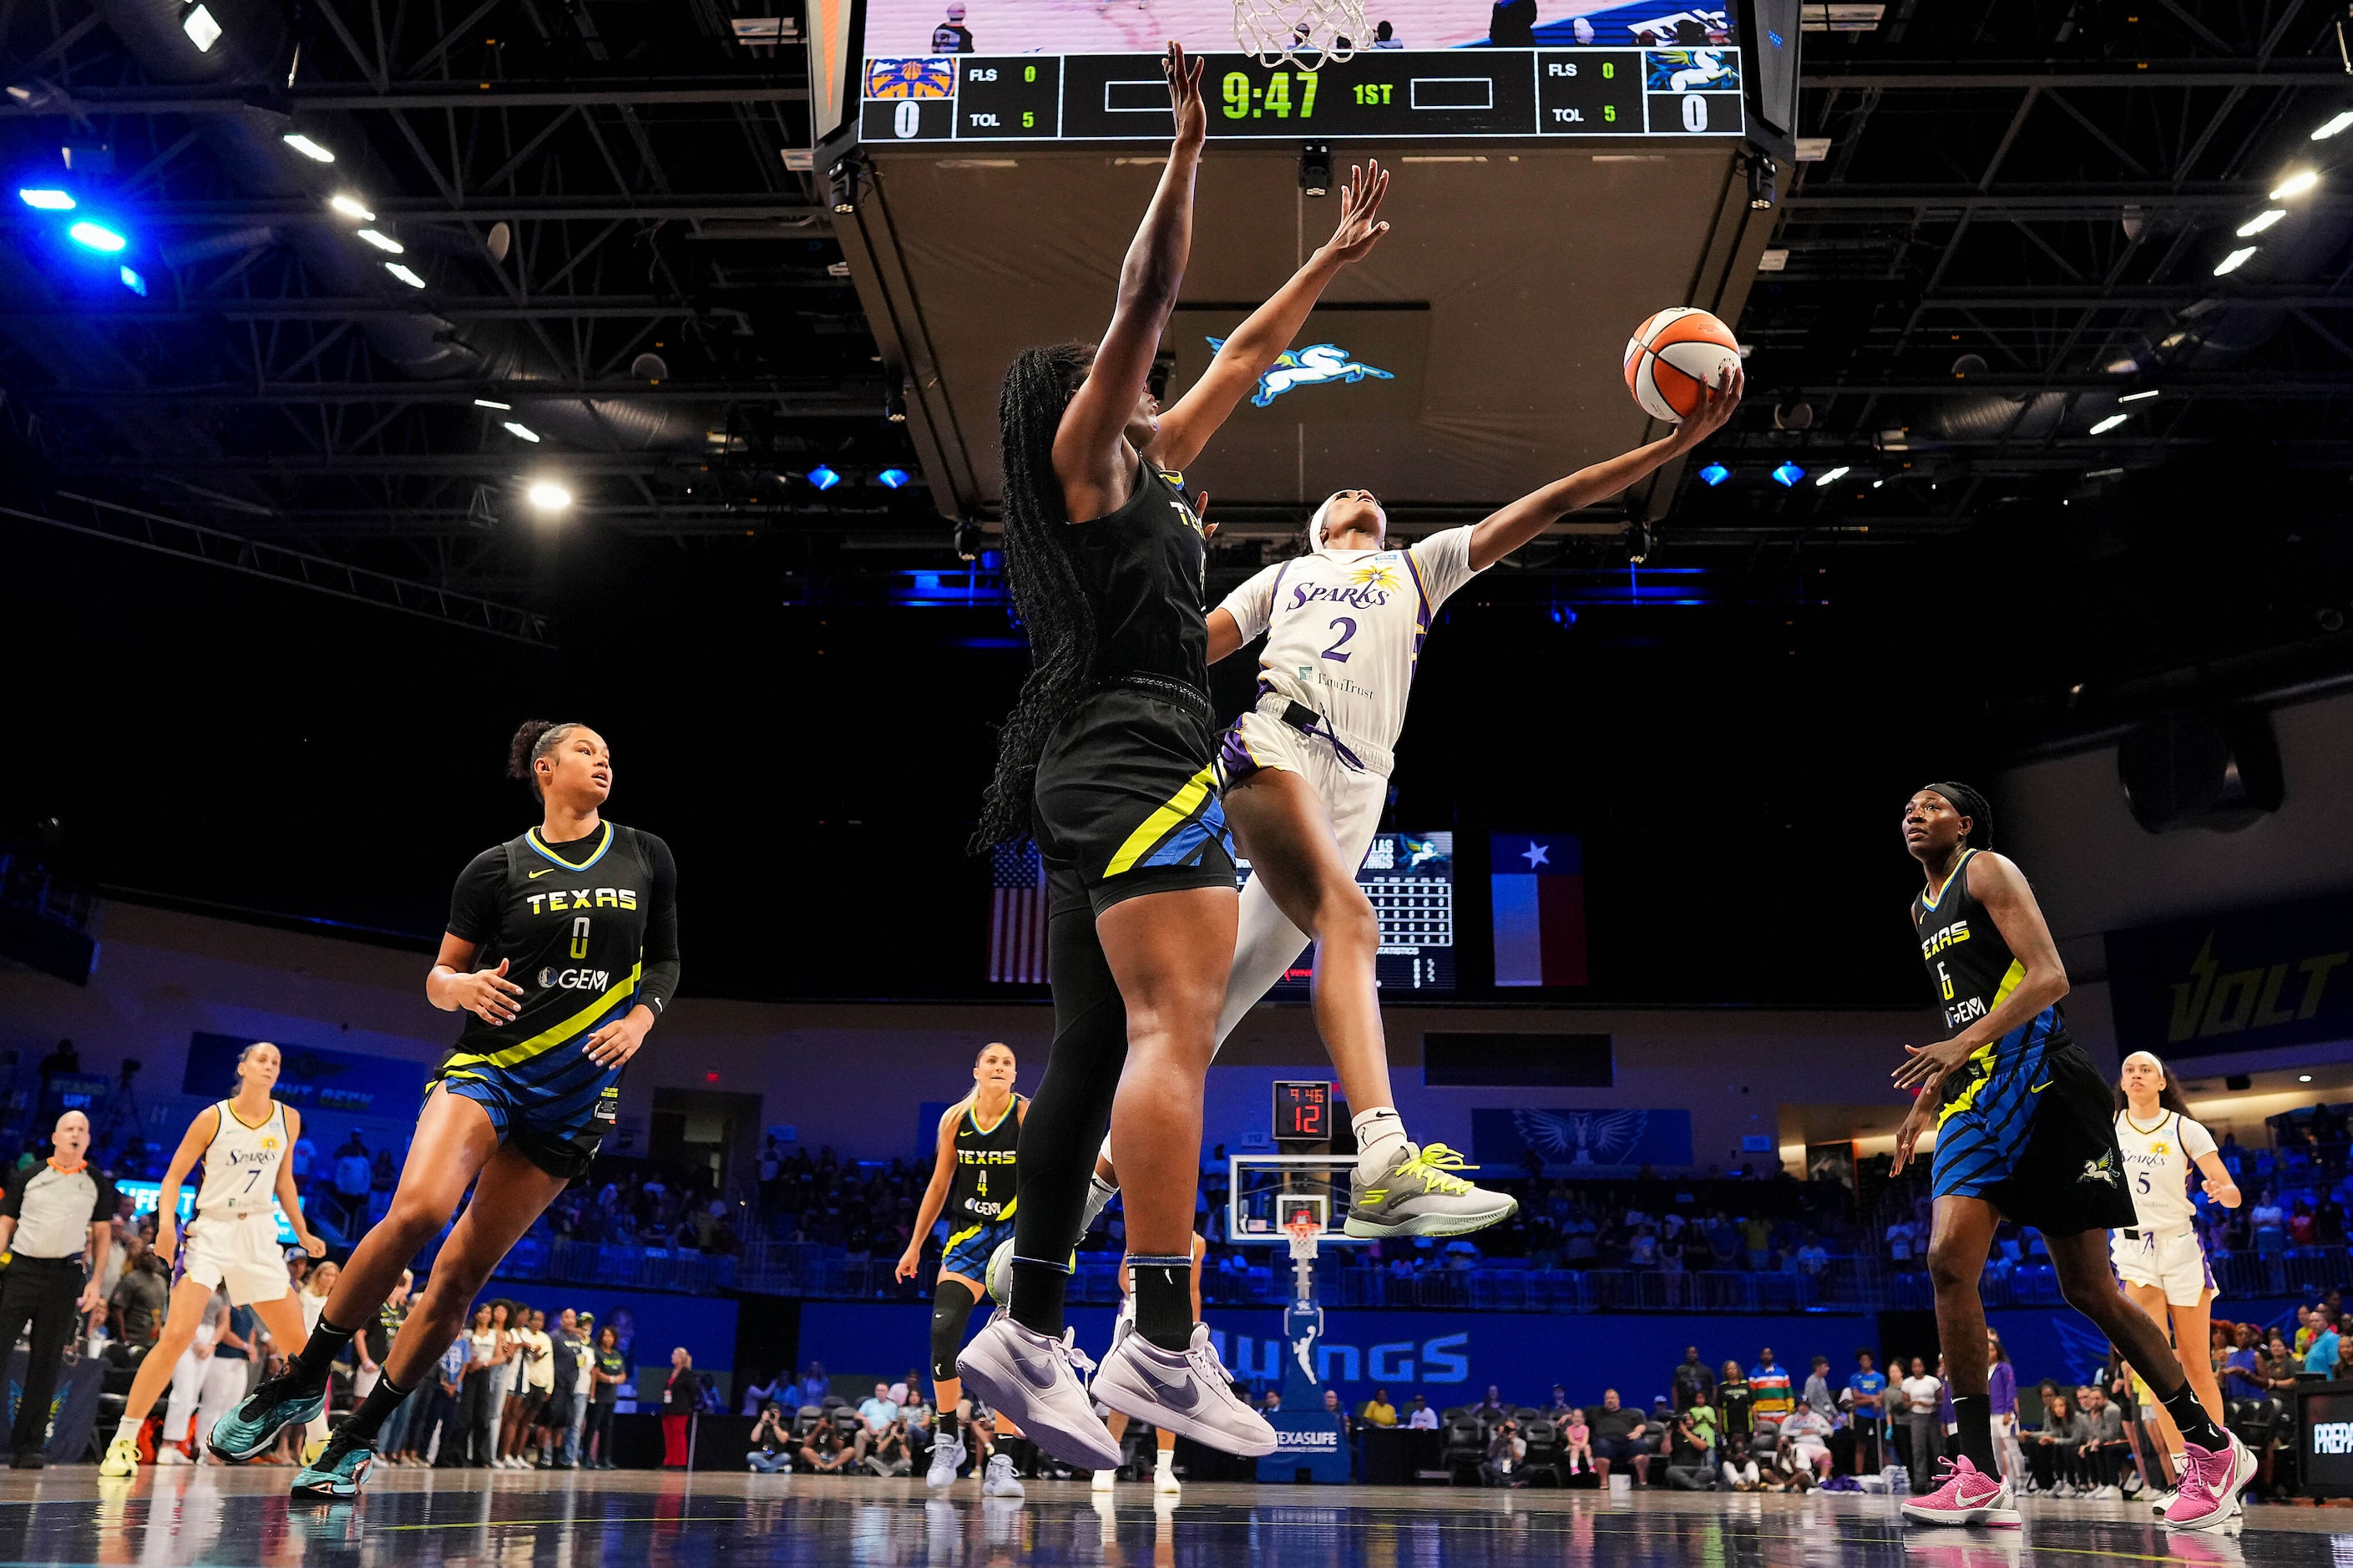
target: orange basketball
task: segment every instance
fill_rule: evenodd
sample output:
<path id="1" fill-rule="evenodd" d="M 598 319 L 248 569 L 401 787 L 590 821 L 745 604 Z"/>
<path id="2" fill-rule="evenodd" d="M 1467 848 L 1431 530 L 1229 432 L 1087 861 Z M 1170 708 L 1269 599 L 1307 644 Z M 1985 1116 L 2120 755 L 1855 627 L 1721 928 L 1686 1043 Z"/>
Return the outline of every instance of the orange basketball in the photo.
<path id="1" fill-rule="evenodd" d="M 1678 423 L 1696 413 L 1703 405 L 1704 390 L 1715 385 L 1724 368 L 1740 364 L 1739 347 L 1730 329 L 1718 317 L 1696 308 L 1672 308 L 1656 312 L 1641 324 L 1626 347 L 1623 368 L 1628 388 L 1641 406 L 1655 419 Z"/>

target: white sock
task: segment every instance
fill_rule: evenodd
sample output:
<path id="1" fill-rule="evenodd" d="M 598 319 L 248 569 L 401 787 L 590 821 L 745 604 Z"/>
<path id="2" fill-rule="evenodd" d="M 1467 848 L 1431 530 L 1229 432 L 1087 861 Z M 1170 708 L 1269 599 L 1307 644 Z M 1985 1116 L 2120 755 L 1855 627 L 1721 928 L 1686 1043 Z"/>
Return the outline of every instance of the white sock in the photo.
<path id="1" fill-rule="evenodd" d="M 1358 1172 L 1369 1177 L 1378 1173 L 1386 1165 L 1396 1146 L 1408 1141 L 1402 1118 L 1394 1108 L 1377 1108 L 1361 1112 L 1352 1117 L 1352 1124 L 1359 1147 Z"/>
<path id="2" fill-rule="evenodd" d="M 1167 1471 L 1173 1468 L 1174 1449 L 1159 1449 L 1156 1453 L 1156 1468 L 1161 1471 Z"/>
<path id="3" fill-rule="evenodd" d="M 1096 1221 L 1119 1190 L 1116 1184 L 1105 1182 L 1099 1171 L 1091 1173 L 1089 1191 L 1083 1209 L 1079 1235 L 1082 1239 L 1092 1230 Z M 1102 1158 L 1105 1163 L 1110 1160 L 1109 1143 L 1106 1138 L 1102 1150 Z"/>
<path id="4" fill-rule="evenodd" d="M 123 1440 L 132 1442 L 135 1445 L 139 1433 L 144 1423 L 144 1416 L 136 1420 L 126 1417 L 121 1421 L 115 1436 L 117 1440 Z"/>

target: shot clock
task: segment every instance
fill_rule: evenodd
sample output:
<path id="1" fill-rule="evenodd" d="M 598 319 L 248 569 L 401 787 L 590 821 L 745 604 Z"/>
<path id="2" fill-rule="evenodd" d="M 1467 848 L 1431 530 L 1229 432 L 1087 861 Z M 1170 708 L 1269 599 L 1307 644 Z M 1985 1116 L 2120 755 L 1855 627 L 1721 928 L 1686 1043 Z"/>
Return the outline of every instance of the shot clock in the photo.
<path id="1" fill-rule="evenodd" d="M 1279 1080 L 1273 1084 L 1271 1136 L 1278 1144 L 1328 1142 L 1332 1137 L 1332 1084 L 1328 1081 L 1303 1081 Z"/>
<path id="2" fill-rule="evenodd" d="M 1213 140 L 1363 138 L 1615 136 L 1736 137 L 1746 130 L 1739 49 L 1722 47 L 1416 51 L 1366 51 L 1313 71 L 1237 54 L 1207 56 L 1208 135 Z M 871 58 L 864 73 L 860 138 L 878 144 L 918 141 L 1165 141 L 1174 132 L 1160 58 L 1153 54 Z"/>

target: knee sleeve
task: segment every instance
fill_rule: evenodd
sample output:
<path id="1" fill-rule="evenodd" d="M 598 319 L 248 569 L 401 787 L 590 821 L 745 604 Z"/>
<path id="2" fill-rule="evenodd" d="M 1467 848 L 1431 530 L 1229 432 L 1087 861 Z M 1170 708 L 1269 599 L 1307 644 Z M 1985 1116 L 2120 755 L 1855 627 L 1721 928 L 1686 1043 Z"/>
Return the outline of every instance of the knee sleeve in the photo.
<path id="1" fill-rule="evenodd" d="M 942 1278 L 937 1283 L 931 1325 L 932 1374 L 935 1383 L 958 1378 L 956 1357 L 965 1340 L 967 1321 L 977 1303 L 968 1288 L 954 1279 Z"/>

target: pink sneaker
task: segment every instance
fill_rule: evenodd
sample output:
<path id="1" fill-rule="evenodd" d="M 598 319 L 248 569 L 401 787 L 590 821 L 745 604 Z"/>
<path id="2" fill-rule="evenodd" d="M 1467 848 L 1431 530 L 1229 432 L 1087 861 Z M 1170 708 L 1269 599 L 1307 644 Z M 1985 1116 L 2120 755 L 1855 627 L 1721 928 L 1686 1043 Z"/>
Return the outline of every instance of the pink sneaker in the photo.
<path id="1" fill-rule="evenodd" d="M 1978 1471 L 1968 1458 L 1958 1456 L 1944 1460 L 1940 1484 L 1928 1495 L 1905 1502 L 1901 1513 L 1908 1521 L 1936 1525 L 1982 1525 L 2016 1528 L 2021 1522 L 2010 1486 L 1998 1476 Z"/>
<path id="2" fill-rule="evenodd" d="M 2258 1468 L 2258 1460 L 2235 1436 L 2230 1436 L 2227 1450 L 2210 1450 L 2185 1442 L 2186 1471 L 2177 1499 L 2168 1506 L 2164 1518 L 2167 1527 L 2186 1530 L 2218 1530 L 2228 1524 L 2240 1511 L 2239 1496 Z"/>

